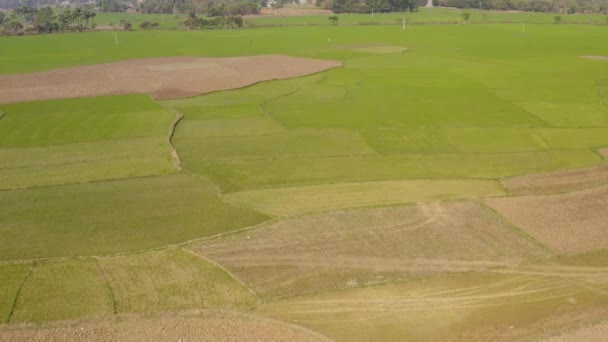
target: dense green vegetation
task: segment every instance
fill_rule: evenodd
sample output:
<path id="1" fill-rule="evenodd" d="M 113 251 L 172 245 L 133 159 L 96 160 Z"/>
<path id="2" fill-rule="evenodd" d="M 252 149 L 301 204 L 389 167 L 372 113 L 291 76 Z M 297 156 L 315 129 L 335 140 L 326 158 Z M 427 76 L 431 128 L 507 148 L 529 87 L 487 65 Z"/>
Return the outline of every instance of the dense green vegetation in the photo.
<path id="1" fill-rule="evenodd" d="M 82 31 L 89 30 L 95 27 L 95 23 L 94 19 L 98 13 L 90 6 L 77 7 L 73 9 L 69 8 L 61 9 L 56 13 L 54 9 L 50 6 L 39 8 L 28 6 L 22 6 L 14 9 L 7 18 L 3 13 L 0 19 L 0 35 L 19 35 L 37 33 L 48 33 L 70 31 Z"/>
<path id="2" fill-rule="evenodd" d="M 536 12 L 543 12 L 566 13 L 570 14 L 578 12 L 587 13 L 608 13 L 608 2 L 605 0 L 531 0 L 521 1 L 499 0 L 484 0 L 480 1 L 474 0 L 433 0 L 434 5 L 461 8 L 474 8 L 483 9 L 506 10 L 512 10 Z"/>
<path id="3" fill-rule="evenodd" d="M 454 31 L 453 27 L 413 27 L 406 34 L 391 28 L 370 27 L 332 30 L 332 41 L 326 49 L 310 48 L 319 56 L 346 59 L 345 68 L 332 70 L 321 75 L 260 85 L 245 89 L 166 103 L 185 114 L 185 119 L 178 127 L 174 142 L 183 159 L 185 168 L 208 176 L 226 192 L 262 188 L 342 182 L 393 180 L 408 178 L 497 178 L 601 163 L 601 158 L 591 150 L 608 144 L 606 126 L 607 110 L 597 92 L 596 81 L 602 74 L 603 62 L 582 59 L 584 47 L 577 53 L 576 42 L 561 50 L 551 50 L 551 42 L 542 47 L 545 56 L 542 60 L 531 58 L 541 47 L 529 45 L 533 36 L 552 40 L 549 32 L 562 31 L 557 27 L 533 26 L 532 33 L 521 33 L 514 24 L 485 27 L 484 32 L 474 27 L 458 27 L 459 32 L 471 42 L 463 41 L 457 45 L 435 42 L 432 49 L 422 37 L 425 33 Z M 350 49 L 360 47 L 340 36 L 342 30 L 382 36 L 385 42 L 409 47 L 410 51 L 403 53 L 364 53 Z M 554 103 L 564 104 L 560 109 L 550 110 Z M 500 47 L 491 43 L 500 36 Z M 572 115 L 584 108 L 585 115 Z"/>

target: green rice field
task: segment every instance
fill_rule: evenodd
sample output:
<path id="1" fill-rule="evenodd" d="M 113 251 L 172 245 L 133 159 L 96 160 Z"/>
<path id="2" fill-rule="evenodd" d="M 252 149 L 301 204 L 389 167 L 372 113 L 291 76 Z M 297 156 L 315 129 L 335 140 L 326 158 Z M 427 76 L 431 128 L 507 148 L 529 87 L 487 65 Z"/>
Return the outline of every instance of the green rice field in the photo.
<path id="1" fill-rule="evenodd" d="M 178 56 L 223 57 L 273 54 L 340 61 L 342 66 L 308 76 L 263 82 L 241 88 L 170 100 L 157 100 L 146 94 L 138 94 L 0 104 L 0 341 L 10 329 L 45 329 L 116 317 L 185 312 L 238 312 L 299 327 L 336 340 L 419 341 L 540 341 L 604 322 L 608 309 L 606 223 L 594 216 L 607 201 L 597 197 L 587 211 L 558 213 L 570 228 L 555 235 L 573 237 L 583 228 L 597 229 L 603 248 L 563 254 L 546 247 L 550 244 L 511 222 L 485 201 L 491 197 L 514 196 L 504 179 L 606 165 L 608 141 L 608 60 L 582 56 L 608 56 L 604 15 L 564 14 L 562 24 L 553 24 L 552 14 L 471 10 L 471 23 L 462 25 L 459 9 L 421 9 L 417 13 L 345 14 L 332 26 L 326 15 L 246 17 L 246 29 L 183 31 L 176 15 L 102 14 L 95 19 L 99 26 L 121 21 L 159 21 L 159 30 L 116 33 L 109 31 L 0 38 L 0 76 L 130 59 Z M 553 182 L 566 190 L 578 173 Z"/>

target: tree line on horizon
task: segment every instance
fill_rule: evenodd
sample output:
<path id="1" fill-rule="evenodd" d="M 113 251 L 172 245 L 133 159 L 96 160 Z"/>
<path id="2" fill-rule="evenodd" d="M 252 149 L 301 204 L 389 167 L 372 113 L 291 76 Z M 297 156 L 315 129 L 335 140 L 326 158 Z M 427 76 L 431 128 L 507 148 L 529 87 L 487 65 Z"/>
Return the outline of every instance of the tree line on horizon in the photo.
<path id="1" fill-rule="evenodd" d="M 65 9 L 56 14 L 54 9 L 50 6 L 39 8 L 28 6 L 22 6 L 15 9 L 8 14 L 0 12 L 0 35 L 21 35 L 27 33 L 35 34 L 38 33 L 48 33 L 68 31 L 83 31 L 94 28 L 95 24 L 94 19 L 97 15 L 96 11 L 91 6 L 85 6 Z"/>
<path id="2" fill-rule="evenodd" d="M 123 12 L 129 9 L 141 13 L 190 13 L 205 14 L 209 16 L 243 15 L 259 13 L 260 9 L 270 4 L 274 7 L 280 7 L 285 3 L 293 2 L 293 0 L 97 0 L 95 6 L 100 12 Z M 545 12 L 569 14 L 576 13 L 599 13 L 608 14 L 608 0 L 433 0 L 434 6 L 452 7 L 465 9 L 510 10 L 537 12 Z M 331 10 L 336 13 L 350 12 L 355 13 L 415 11 L 418 7 L 426 5 L 427 0 L 316 0 L 316 6 Z M 0 0 L 0 8 L 11 9 L 22 7 L 31 7 L 38 8 L 48 5 L 54 6 L 58 2 L 54 0 Z M 89 0 L 70 0 L 70 3 L 77 6 L 81 3 L 85 3 Z"/>
<path id="3" fill-rule="evenodd" d="M 608 14 L 608 0 L 433 0 L 433 4 L 437 6 L 452 7 L 465 9 L 469 9 L 473 8 L 477 9 L 494 10 L 510 10 L 532 12 L 560 13 L 564 14 L 585 13 Z"/>

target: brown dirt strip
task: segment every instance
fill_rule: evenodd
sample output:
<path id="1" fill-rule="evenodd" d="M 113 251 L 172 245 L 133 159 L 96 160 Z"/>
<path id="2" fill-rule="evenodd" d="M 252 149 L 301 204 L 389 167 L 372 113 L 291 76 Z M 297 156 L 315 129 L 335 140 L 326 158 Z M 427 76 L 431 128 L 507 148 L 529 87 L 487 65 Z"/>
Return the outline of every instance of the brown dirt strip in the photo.
<path id="1" fill-rule="evenodd" d="M 576 190 L 604 184 L 608 183 L 608 164 L 593 167 L 538 174 L 528 175 L 515 177 L 504 180 L 503 183 L 510 193 L 517 195 L 548 194 L 557 193 Z M 608 149 L 598 151 L 604 156 L 608 155 Z"/>
<path id="2" fill-rule="evenodd" d="M 268 8 L 262 8 L 259 14 L 244 15 L 245 18 L 253 18 L 276 17 L 301 16 L 312 15 L 331 15 L 334 13 L 330 10 L 327 10 L 319 8 L 309 8 L 305 9 L 291 8 L 280 8 L 276 9 Z"/>
<path id="3" fill-rule="evenodd" d="M 596 326 L 586 326 L 591 322 L 603 321 L 608 314 L 608 307 L 604 306 L 599 307 L 577 310 L 570 312 L 558 312 L 531 325 L 525 326 L 514 326 L 507 323 L 497 326 L 483 328 L 472 331 L 468 334 L 462 335 L 469 341 L 486 341 L 491 340 L 496 342 L 503 341 L 533 341 L 556 342 L 593 342 L 606 341 L 605 334 L 596 336 L 595 332 L 600 332 L 608 327 L 606 323 L 600 324 Z M 556 336 L 560 332 L 564 332 Z"/>
<path id="4" fill-rule="evenodd" d="M 608 56 L 604 56 L 590 55 L 580 56 L 587 59 L 599 60 L 608 61 Z"/>
<path id="5" fill-rule="evenodd" d="M 603 148 L 598 150 L 598 153 L 603 157 L 606 159 L 608 159 L 608 146 L 607 148 Z"/>
<path id="6" fill-rule="evenodd" d="M 168 99 L 188 97 L 215 91 L 238 88 L 264 81 L 297 77 L 323 71 L 335 67 L 341 66 L 341 62 L 330 60 L 322 60 L 274 55 L 214 58 L 198 57 L 172 57 L 130 60 L 102 64 L 65 68 L 42 72 L 12 75 L 0 75 L 0 104 L 38 100 L 143 93 L 148 93 L 159 99 Z"/>
<path id="7" fill-rule="evenodd" d="M 207 312 L 197 313 L 185 313 L 138 315 L 119 315 L 109 318 L 104 318 L 79 322 L 58 322 L 41 325 L 11 325 L 0 327 L 0 341 L 26 341 L 30 342 L 41 341 L 86 341 L 90 342 L 107 341 L 127 341 L 131 342 L 164 341 L 303 341 L 325 341 L 330 340 L 321 335 L 301 327 L 267 319 L 259 319 L 248 315 L 224 312 L 216 313 Z"/>
<path id="8" fill-rule="evenodd" d="M 542 243 L 557 252 L 566 253 L 574 253 L 608 248 L 608 185 L 595 188 L 563 194 L 498 198 L 486 199 L 487 203 L 513 223 L 525 230 L 532 236 Z"/>

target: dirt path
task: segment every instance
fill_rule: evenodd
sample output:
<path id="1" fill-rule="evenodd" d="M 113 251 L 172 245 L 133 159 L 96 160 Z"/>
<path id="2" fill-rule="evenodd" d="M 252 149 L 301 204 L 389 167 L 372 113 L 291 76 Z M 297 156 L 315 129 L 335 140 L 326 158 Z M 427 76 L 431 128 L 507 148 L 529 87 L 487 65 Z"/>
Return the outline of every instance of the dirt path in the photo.
<path id="1" fill-rule="evenodd" d="M 10 75 L 0 75 L 0 104 L 49 99 L 87 97 L 91 96 L 148 93 L 159 99 L 167 99 L 188 97 L 215 91 L 243 87 L 263 81 L 303 76 L 341 66 L 341 62 L 329 60 L 321 60 L 273 55 L 215 58 L 191 57 L 172 57 L 130 60 L 111 63 L 58 69 L 44 72 Z"/>
<path id="2" fill-rule="evenodd" d="M 597 60 L 608 61 L 608 56 L 589 55 L 583 55 L 585 56 L 580 56 L 583 58 Z"/>

